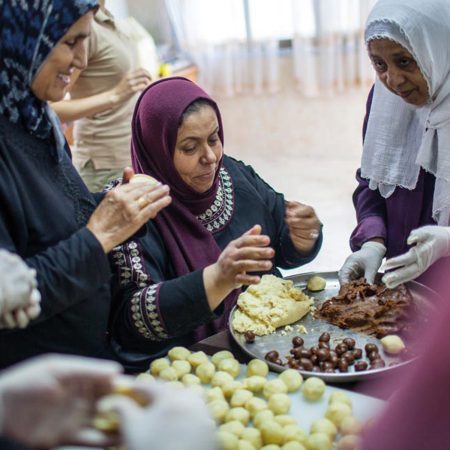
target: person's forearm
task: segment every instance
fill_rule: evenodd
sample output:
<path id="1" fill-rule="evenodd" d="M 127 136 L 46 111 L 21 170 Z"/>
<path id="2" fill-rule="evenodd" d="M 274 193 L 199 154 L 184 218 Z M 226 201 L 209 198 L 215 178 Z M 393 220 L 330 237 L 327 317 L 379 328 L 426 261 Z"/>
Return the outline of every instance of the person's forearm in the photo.
<path id="1" fill-rule="evenodd" d="M 214 264 L 206 267 L 203 271 L 203 277 L 204 287 L 206 294 L 208 303 L 212 311 L 214 311 L 233 289 L 233 286 L 228 286 L 224 283 L 218 282 L 217 272 Z"/>
<path id="2" fill-rule="evenodd" d="M 86 117 L 90 117 L 94 115 L 108 110 L 114 107 L 118 102 L 119 98 L 110 91 L 108 91 L 85 98 L 69 100 L 64 100 L 59 102 L 51 103 L 52 107 L 58 115 L 61 122 L 71 122 Z"/>

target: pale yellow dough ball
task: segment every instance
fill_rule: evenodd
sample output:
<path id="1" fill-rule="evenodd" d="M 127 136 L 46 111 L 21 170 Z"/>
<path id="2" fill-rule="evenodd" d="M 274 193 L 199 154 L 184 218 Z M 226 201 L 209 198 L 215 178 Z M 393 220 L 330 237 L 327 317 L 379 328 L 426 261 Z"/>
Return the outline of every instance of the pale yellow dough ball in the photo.
<path id="1" fill-rule="evenodd" d="M 168 353 L 168 356 L 171 361 L 180 360 L 186 360 L 189 356 L 191 353 L 187 348 L 180 346 L 175 346 L 177 347 L 173 347 Z"/>
<path id="2" fill-rule="evenodd" d="M 255 449 L 259 449 L 261 448 L 263 444 L 262 437 L 260 430 L 256 428 L 254 428 L 246 427 L 242 432 L 240 436 L 241 439 L 249 442 L 253 445 Z"/>
<path id="3" fill-rule="evenodd" d="M 281 447 L 281 450 L 306 450 L 306 448 L 300 443 L 295 441 L 292 441 L 288 442 Z"/>
<path id="4" fill-rule="evenodd" d="M 260 392 L 263 390 L 265 384 L 266 384 L 267 380 L 265 377 L 254 375 L 256 376 L 251 376 L 243 380 L 243 384 L 245 388 L 255 393 Z"/>
<path id="5" fill-rule="evenodd" d="M 361 438 L 359 436 L 353 435 L 347 435 L 342 437 L 339 441 L 337 445 L 337 450 L 357 450 L 360 446 L 361 442 Z"/>
<path id="6" fill-rule="evenodd" d="M 246 373 L 247 377 L 256 376 L 266 377 L 269 371 L 269 368 L 266 362 L 263 361 L 258 359 L 253 359 L 248 363 L 247 367 L 247 371 Z"/>
<path id="7" fill-rule="evenodd" d="M 247 425 L 250 419 L 250 414 L 245 408 L 241 407 L 234 407 L 236 408 L 231 408 L 228 412 L 225 418 L 226 422 L 234 420 L 238 420 L 239 421 L 245 426 Z"/>
<path id="8" fill-rule="evenodd" d="M 293 417 L 289 415 L 285 414 L 280 414 L 282 415 L 276 415 L 274 418 L 274 420 L 282 426 L 291 425 L 298 425 L 297 420 Z"/>
<path id="9" fill-rule="evenodd" d="M 217 368 L 219 364 L 223 359 L 227 359 L 230 358 L 234 359 L 234 355 L 231 352 L 227 350 L 223 350 L 216 353 L 211 357 L 211 361 Z"/>
<path id="10" fill-rule="evenodd" d="M 283 427 L 284 439 L 284 443 L 287 443 L 293 441 L 303 444 L 305 444 L 308 436 L 306 432 L 301 428 L 297 425 L 287 425 Z"/>
<path id="11" fill-rule="evenodd" d="M 161 370 L 170 367 L 170 361 L 166 358 L 158 358 L 153 361 L 150 365 L 150 373 L 155 376 L 158 376 Z"/>
<path id="12" fill-rule="evenodd" d="M 231 382 L 227 383 L 221 387 L 224 395 L 227 399 L 231 398 L 234 392 L 239 389 L 243 389 L 243 384 L 239 381 L 234 380 Z"/>
<path id="13" fill-rule="evenodd" d="M 253 420 L 253 425 L 258 428 L 260 428 L 261 427 L 263 423 L 273 421 L 274 419 L 274 413 L 270 410 L 266 409 L 258 412 L 254 415 Z"/>
<path id="14" fill-rule="evenodd" d="M 218 366 L 217 367 L 219 371 L 223 371 L 228 373 L 234 378 L 236 378 L 240 373 L 240 365 L 238 361 L 236 359 L 232 358 L 226 358 L 219 362 Z"/>
<path id="15" fill-rule="evenodd" d="M 249 400 L 253 398 L 253 394 L 252 392 L 245 389 L 237 389 L 233 394 L 230 401 L 230 406 L 232 407 L 236 407 L 245 406 L 245 405 Z"/>
<path id="16" fill-rule="evenodd" d="M 306 440 L 306 448 L 309 450 L 331 450 L 333 446 L 332 442 L 327 434 L 323 433 L 315 433 L 309 435 Z"/>
<path id="17" fill-rule="evenodd" d="M 381 343 L 384 351 L 389 354 L 396 355 L 402 352 L 406 347 L 402 339 L 397 335 L 387 335 L 381 339 Z"/>
<path id="18" fill-rule="evenodd" d="M 244 430 L 246 429 L 244 425 L 239 421 L 235 420 L 224 423 L 219 427 L 219 431 L 220 430 L 226 431 L 234 434 L 238 437 L 240 438 L 243 434 Z"/>
<path id="19" fill-rule="evenodd" d="M 345 403 L 352 408 L 353 408 L 352 401 L 350 397 L 345 393 L 340 391 L 336 391 L 332 393 L 331 392 L 328 403 L 331 404 L 336 402 Z"/>
<path id="20" fill-rule="evenodd" d="M 344 418 L 352 415 L 352 411 L 350 407 L 346 403 L 334 402 L 328 406 L 325 416 L 327 418 L 331 421 L 338 427 L 339 427 Z"/>
<path id="21" fill-rule="evenodd" d="M 273 444 L 268 444 L 270 445 L 266 445 L 262 447 L 261 446 L 261 450 L 280 450 L 281 448 L 280 446 Z"/>
<path id="22" fill-rule="evenodd" d="M 173 367 L 165 367 L 167 368 L 163 368 L 159 373 L 159 378 L 166 381 L 175 381 L 178 379 L 178 375 L 176 371 Z"/>
<path id="23" fill-rule="evenodd" d="M 239 440 L 237 436 L 229 432 L 219 430 L 216 436 L 218 444 L 219 449 L 222 450 L 236 450 Z"/>
<path id="24" fill-rule="evenodd" d="M 286 394 L 287 392 L 287 387 L 285 383 L 279 379 L 273 379 L 275 380 L 266 381 L 268 382 L 264 385 L 263 392 L 263 396 L 268 399 L 272 396 L 272 395 L 281 393 Z"/>
<path id="25" fill-rule="evenodd" d="M 241 439 L 240 441 L 239 439 L 237 450 L 257 450 L 252 443 Z"/>
<path id="26" fill-rule="evenodd" d="M 290 409 L 292 403 L 290 398 L 285 394 L 279 393 L 281 394 L 274 394 L 270 397 L 268 401 L 268 405 L 269 409 L 273 411 L 275 415 L 286 414 Z"/>
<path id="27" fill-rule="evenodd" d="M 215 400 L 221 400 L 225 401 L 225 400 L 223 392 L 220 387 L 213 387 L 215 388 L 208 389 L 206 393 L 206 400 L 207 402 L 211 402 Z"/>
<path id="28" fill-rule="evenodd" d="M 142 373 L 141 373 L 136 376 L 136 380 L 138 381 L 151 382 L 155 381 L 155 377 L 150 374 L 146 372 Z"/>
<path id="29" fill-rule="evenodd" d="M 181 380 L 182 382 L 185 386 L 195 386 L 195 385 L 199 386 L 201 385 L 201 381 L 200 380 L 196 375 L 189 373 L 188 373 L 184 375 L 183 376 Z"/>
<path id="30" fill-rule="evenodd" d="M 217 371 L 214 375 L 211 380 L 211 386 L 217 387 L 221 387 L 228 383 L 233 382 L 234 378 L 227 372 L 221 371 Z"/>
<path id="31" fill-rule="evenodd" d="M 199 365 L 196 369 L 195 373 L 199 378 L 203 384 L 209 384 L 211 380 L 214 375 L 215 371 L 215 365 L 208 361 Z"/>
<path id="32" fill-rule="evenodd" d="M 224 400 L 214 400 L 210 402 L 209 401 L 208 406 L 209 410 L 212 417 L 217 423 L 222 423 L 224 420 L 230 409 L 228 403 Z"/>
<path id="33" fill-rule="evenodd" d="M 252 418 L 253 417 L 259 412 L 262 411 L 267 410 L 268 406 L 267 402 L 263 399 L 257 397 L 253 397 L 245 403 L 245 407 L 249 412 Z"/>
<path id="34" fill-rule="evenodd" d="M 303 382 L 303 378 L 301 374 L 296 370 L 292 369 L 287 369 L 279 375 L 279 379 L 285 383 L 289 392 L 294 392 L 298 390 L 302 384 Z"/>
<path id="35" fill-rule="evenodd" d="M 310 432 L 311 434 L 316 433 L 324 433 L 328 435 L 333 442 L 335 438 L 338 430 L 336 426 L 333 422 L 326 418 L 320 418 L 316 420 L 311 424 Z"/>
<path id="36" fill-rule="evenodd" d="M 261 433 L 264 445 L 270 444 L 274 444 L 278 445 L 283 444 L 284 436 L 283 427 L 274 421 L 270 421 L 262 424 L 260 428 Z"/>
<path id="37" fill-rule="evenodd" d="M 172 364 L 172 366 L 175 370 L 177 373 L 178 378 L 182 378 L 185 374 L 190 374 L 191 370 L 191 366 L 189 362 L 186 360 L 174 360 Z"/>
<path id="38" fill-rule="evenodd" d="M 203 351 L 199 351 L 190 354 L 187 359 L 190 364 L 194 368 L 198 367 L 201 364 L 209 361 L 208 357 Z"/>
<path id="39" fill-rule="evenodd" d="M 326 386 L 323 380 L 316 377 L 310 377 L 304 382 L 302 390 L 304 398 L 310 401 L 318 401 L 323 395 L 325 391 Z"/>
<path id="40" fill-rule="evenodd" d="M 340 432 L 342 436 L 349 435 L 356 435 L 362 432 L 363 426 L 362 422 L 353 416 L 347 416 L 345 417 L 344 417 L 340 424 L 339 429 Z"/>

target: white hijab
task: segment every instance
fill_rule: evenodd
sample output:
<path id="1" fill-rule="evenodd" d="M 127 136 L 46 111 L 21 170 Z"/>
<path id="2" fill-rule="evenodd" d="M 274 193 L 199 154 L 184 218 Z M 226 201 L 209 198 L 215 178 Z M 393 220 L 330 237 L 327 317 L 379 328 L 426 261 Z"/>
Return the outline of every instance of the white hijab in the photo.
<path id="1" fill-rule="evenodd" d="M 450 0 L 379 0 L 375 5 L 367 21 L 365 35 L 366 44 L 371 40 L 379 38 L 388 38 L 402 45 L 415 59 L 428 84 L 430 99 L 428 104 L 420 108 L 412 106 L 391 92 L 377 79 L 363 149 L 361 172 L 363 177 L 369 179 L 369 187 L 374 190 L 378 189 L 384 198 L 388 198 L 398 185 L 411 190 L 415 188 L 421 167 L 435 175 L 436 181 L 433 202 L 433 217 L 439 225 L 449 225 L 450 211 Z"/>

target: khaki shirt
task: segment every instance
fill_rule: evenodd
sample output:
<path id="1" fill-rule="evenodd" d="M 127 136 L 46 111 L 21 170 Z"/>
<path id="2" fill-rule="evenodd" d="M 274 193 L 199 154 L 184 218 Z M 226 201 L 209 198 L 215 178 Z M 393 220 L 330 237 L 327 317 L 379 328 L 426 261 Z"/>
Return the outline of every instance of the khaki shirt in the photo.
<path id="1" fill-rule="evenodd" d="M 95 95 L 111 89 L 118 84 L 125 74 L 130 70 L 137 68 L 138 55 L 135 43 L 118 25 L 111 16 L 99 10 L 96 14 L 88 44 L 88 61 L 86 69 L 82 72 L 70 92 L 71 98 L 76 99 Z M 119 169 L 131 164 L 130 154 L 131 120 L 138 93 L 132 98 L 113 108 L 98 114 L 78 120 L 74 123 L 73 136 L 74 134 L 73 159 L 76 166 L 81 167 L 91 158 L 96 169 Z"/>

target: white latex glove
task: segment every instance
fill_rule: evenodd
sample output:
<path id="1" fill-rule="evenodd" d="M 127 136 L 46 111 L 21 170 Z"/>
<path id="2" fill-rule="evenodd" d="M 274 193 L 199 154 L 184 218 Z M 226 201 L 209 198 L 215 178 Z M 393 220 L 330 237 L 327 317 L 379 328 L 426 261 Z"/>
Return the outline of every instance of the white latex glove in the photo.
<path id="1" fill-rule="evenodd" d="M 372 241 L 368 241 L 362 245 L 361 249 L 351 254 L 345 261 L 338 274 L 339 280 L 341 285 L 345 284 L 353 280 L 363 277 L 365 277 L 366 281 L 371 284 L 374 283 L 375 277 L 381 265 L 384 256 L 386 252 L 386 247 L 380 243 Z"/>
<path id="2" fill-rule="evenodd" d="M 38 316 L 40 312 L 40 304 L 41 296 L 37 289 L 36 272 L 25 264 L 20 257 L 1 248 L 0 253 L 0 328 L 13 328 L 17 327 L 22 328 L 26 327 L 30 321 Z"/>
<path id="3" fill-rule="evenodd" d="M 387 260 L 384 266 L 384 270 L 398 269 L 384 275 L 382 280 L 388 288 L 393 288 L 402 283 L 415 279 L 424 272 L 434 263 L 441 258 L 450 255 L 450 227 L 437 226 L 429 225 L 413 230 L 410 234 L 407 240 L 407 245 L 415 245 L 409 251 L 402 255 Z"/>
<path id="4" fill-rule="evenodd" d="M 103 446 L 116 444 L 117 442 L 90 427 L 98 398 L 111 392 L 112 378 L 120 372 L 121 367 L 114 362 L 78 357 L 58 355 L 46 355 L 22 363 L 0 373 L 0 435 L 10 438 L 32 448 L 51 448 L 61 445 L 80 445 Z"/>
<path id="5" fill-rule="evenodd" d="M 215 440 L 215 425 L 209 414 L 205 403 L 198 393 L 187 388 L 183 389 L 174 388 L 157 382 L 152 383 L 136 381 L 134 391 L 149 399 L 151 403 L 146 407 L 139 406 L 132 400 L 120 395 L 108 397 L 107 408 L 102 408 L 100 401 L 99 411 L 103 412 L 114 411 L 119 414 L 121 426 L 121 433 L 124 444 L 128 450 L 212 450 L 216 449 Z"/>

